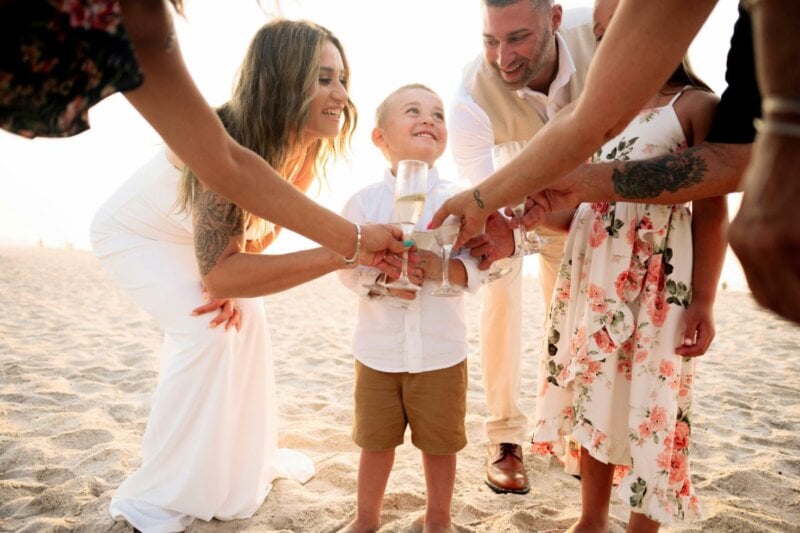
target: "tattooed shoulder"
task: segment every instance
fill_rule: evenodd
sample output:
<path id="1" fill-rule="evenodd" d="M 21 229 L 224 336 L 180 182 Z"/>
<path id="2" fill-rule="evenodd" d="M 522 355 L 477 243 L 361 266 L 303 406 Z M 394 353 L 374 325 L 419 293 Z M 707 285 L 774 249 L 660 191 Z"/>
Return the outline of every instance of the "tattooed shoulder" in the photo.
<path id="1" fill-rule="evenodd" d="M 205 188 L 195 196 L 192 208 L 194 240 L 195 252 L 201 274 L 205 275 L 212 270 L 233 236 L 242 234 L 244 229 L 244 213 L 240 208 L 226 199 Z"/>

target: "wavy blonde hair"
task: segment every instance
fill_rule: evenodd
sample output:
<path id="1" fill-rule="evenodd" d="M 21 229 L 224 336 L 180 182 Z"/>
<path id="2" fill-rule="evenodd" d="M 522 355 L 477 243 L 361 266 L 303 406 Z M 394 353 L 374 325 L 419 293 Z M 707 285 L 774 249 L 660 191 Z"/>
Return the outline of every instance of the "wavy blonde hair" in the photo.
<path id="1" fill-rule="evenodd" d="M 348 62 L 340 41 L 327 29 L 313 22 L 278 19 L 266 24 L 257 32 L 250 44 L 236 79 L 231 99 L 216 110 L 228 132 L 237 142 L 259 155 L 287 180 L 294 181 L 299 171 L 308 167 L 315 177 L 324 177 L 329 163 L 348 152 L 357 121 L 357 110 L 348 96 L 343 112 L 343 125 L 335 138 L 320 138 L 307 146 L 303 146 L 303 133 L 308 122 L 310 106 L 318 86 L 320 64 L 324 45 L 328 40 L 336 47 L 341 55 L 345 72 L 344 87 L 349 90 L 350 78 Z M 182 176 L 178 204 L 188 212 L 196 195 L 200 192 L 199 181 L 195 174 L 187 167 Z M 249 220 L 249 226 L 267 228 L 267 223 L 242 210 L 243 217 Z M 265 229 L 257 231 L 263 239 Z"/>

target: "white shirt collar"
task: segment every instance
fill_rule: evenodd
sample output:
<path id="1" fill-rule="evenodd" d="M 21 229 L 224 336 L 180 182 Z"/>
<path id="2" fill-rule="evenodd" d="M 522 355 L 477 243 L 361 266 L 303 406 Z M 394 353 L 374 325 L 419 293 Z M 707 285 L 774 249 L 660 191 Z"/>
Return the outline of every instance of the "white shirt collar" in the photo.
<path id="1" fill-rule="evenodd" d="M 549 87 L 547 94 L 544 94 L 545 97 L 552 98 L 557 94 L 557 92 L 568 84 L 571 77 L 576 72 L 576 68 L 568 49 L 567 45 L 560 33 L 556 31 L 555 36 L 558 49 L 558 70 L 556 75 Z M 524 98 L 527 95 L 542 95 L 543 93 L 531 89 L 526 86 L 515 91 L 520 98 Z"/>

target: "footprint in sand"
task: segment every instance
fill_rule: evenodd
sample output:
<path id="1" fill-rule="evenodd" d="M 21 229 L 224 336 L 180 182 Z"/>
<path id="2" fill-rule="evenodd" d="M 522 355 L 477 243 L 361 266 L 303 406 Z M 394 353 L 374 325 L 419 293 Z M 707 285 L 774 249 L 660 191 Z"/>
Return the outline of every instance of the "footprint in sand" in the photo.
<path id="1" fill-rule="evenodd" d="M 114 439 L 114 435 L 110 431 L 99 429 L 82 429 L 61 433 L 50 438 L 50 440 L 60 447 L 75 450 L 85 450 L 91 448 L 96 445 L 110 442 Z"/>

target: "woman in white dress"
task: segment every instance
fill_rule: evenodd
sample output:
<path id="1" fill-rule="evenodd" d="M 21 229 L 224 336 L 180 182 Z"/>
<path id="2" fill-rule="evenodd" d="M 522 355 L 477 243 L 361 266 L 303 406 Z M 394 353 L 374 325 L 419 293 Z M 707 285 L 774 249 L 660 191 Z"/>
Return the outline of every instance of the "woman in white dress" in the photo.
<path id="1" fill-rule="evenodd" d="M 276 237 L 279 228 L 248 213 L 207 188 L 165 148 L 137 172 L 101 207 L 91 226 L 93 250 L 118 284 L 157 321 L 164 333 L 159 376 L 143 441 L 141 466 L 120 487 L 112 499 L 110 513 L 143 531 L 182 531 L 194 518 L 223 520 L 252 517 L 267 495 L 273 479 L 282 475 L 304 481 L 313 475 L 313 464 L 299 453 L 277 453 L 277 413 L 269 333 L 261 296 L 283 290 L 343 267 L 377 262 L 379 257 L 362 251 L 347 259 L 324 247 L 282 255 L 259 254 Z M 329 159 L 340 155 L 348 146 L 356 121 L 356 110 L 348 96 L 349 72 L 342 45 L 328 30 L 310 22 L 278 20 L 261 27 L 247 51 L 231 100 L 217 110 L 230 135 L 258 154 L 302 191 L 306 191 Z M 190 312 L 202 304 L 204 287 L 216 299 L 232 299 L 241 328 L 209 328 L 207 320 Z"/>

